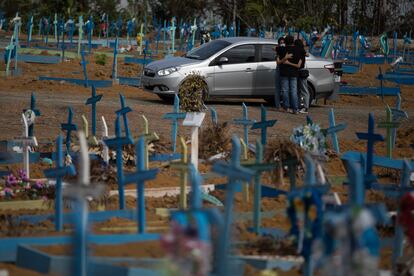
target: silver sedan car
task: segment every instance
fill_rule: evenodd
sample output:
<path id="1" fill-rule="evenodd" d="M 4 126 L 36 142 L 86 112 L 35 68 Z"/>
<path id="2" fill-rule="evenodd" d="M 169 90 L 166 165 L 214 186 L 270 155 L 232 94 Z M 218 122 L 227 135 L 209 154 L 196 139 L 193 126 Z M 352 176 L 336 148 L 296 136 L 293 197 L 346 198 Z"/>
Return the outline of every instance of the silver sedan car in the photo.
<path id="1" fill-rule="evenodd" d="M 214 40 L 193 49 L 181 57 L 172 57 L 150 63 L 144 67 L 141 79 L 141 85 L 145 90 L 157 94 L 162 100 L 171 100 L 172 96 L 178 92 L 180 86 L 189 74 L 197 73 L 205 78 L 208 97 L 243 97 L 262 98 L 273 103 L 273 99 L 275 92 L 275 71 L 276 67 L 275 52 L 276 41 L 268 39 L 241 37 Z M 306 66 L 310 73 L 308 83 L 312 99 L 329 98 L 335 89 L 335 68 L 331 59 L 318 58 L 311 55 L 306 58 Z"/>

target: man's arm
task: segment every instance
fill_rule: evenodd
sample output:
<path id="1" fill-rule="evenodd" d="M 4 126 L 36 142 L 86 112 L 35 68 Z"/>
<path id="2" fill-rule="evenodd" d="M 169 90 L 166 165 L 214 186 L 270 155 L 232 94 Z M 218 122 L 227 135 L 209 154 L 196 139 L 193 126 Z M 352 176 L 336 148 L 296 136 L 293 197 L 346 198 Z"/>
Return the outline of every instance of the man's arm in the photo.
<path id="1" fill-rule="evenodd" d="M 285 64 L 287 63 L 285 62 L 289 60 L 288 59 L 292 58 L 293 56 L 292 54 L 288 53 L 287 53 L 281 60 L 278 55 L 276 61 L 278 65 Z"/>

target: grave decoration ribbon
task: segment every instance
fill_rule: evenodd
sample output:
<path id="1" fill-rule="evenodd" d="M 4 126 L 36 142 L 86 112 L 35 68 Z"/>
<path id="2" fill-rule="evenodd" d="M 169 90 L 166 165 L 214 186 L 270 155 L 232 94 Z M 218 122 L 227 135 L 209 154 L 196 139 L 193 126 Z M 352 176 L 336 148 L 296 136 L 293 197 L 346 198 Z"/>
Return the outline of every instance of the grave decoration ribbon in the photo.
<path id="1" fill-rule="evenodd" d="M 325 155 L 327 148 L 326 139 L 325 135 L 323 131 L 318 124 L 312 123 L 307 124 L 293 129 L 293 133 L 290 138 L 291 141 L 298 145 L 303 149 L 307 151 L 313 155 L 317 155 L 321 156 Z"/>

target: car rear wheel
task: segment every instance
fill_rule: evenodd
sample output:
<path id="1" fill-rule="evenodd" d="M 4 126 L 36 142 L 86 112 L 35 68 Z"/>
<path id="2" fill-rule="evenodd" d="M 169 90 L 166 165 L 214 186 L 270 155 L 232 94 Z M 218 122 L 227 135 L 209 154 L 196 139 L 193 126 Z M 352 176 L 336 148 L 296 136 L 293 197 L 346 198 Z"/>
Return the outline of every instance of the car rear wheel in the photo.
<path id="1" fill-rule="evenodd" d="M 166 103 L 170 104 L 174 102 L 174 95 L 158 94 L 157 96 Z"/>

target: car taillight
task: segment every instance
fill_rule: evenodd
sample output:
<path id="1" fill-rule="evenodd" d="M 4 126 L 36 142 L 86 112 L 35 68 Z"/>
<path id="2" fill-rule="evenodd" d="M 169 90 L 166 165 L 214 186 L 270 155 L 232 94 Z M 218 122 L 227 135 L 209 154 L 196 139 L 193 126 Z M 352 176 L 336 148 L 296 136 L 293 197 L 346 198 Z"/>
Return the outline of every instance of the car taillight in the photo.
<path id="1" fill-rule="evenodd" d="M 335 67 L 334 64 L 327 64 L 329 65 L 325 65 L 324 68 L 329 70 L 329 71 L 332 75 L 335 71 Z"/>

